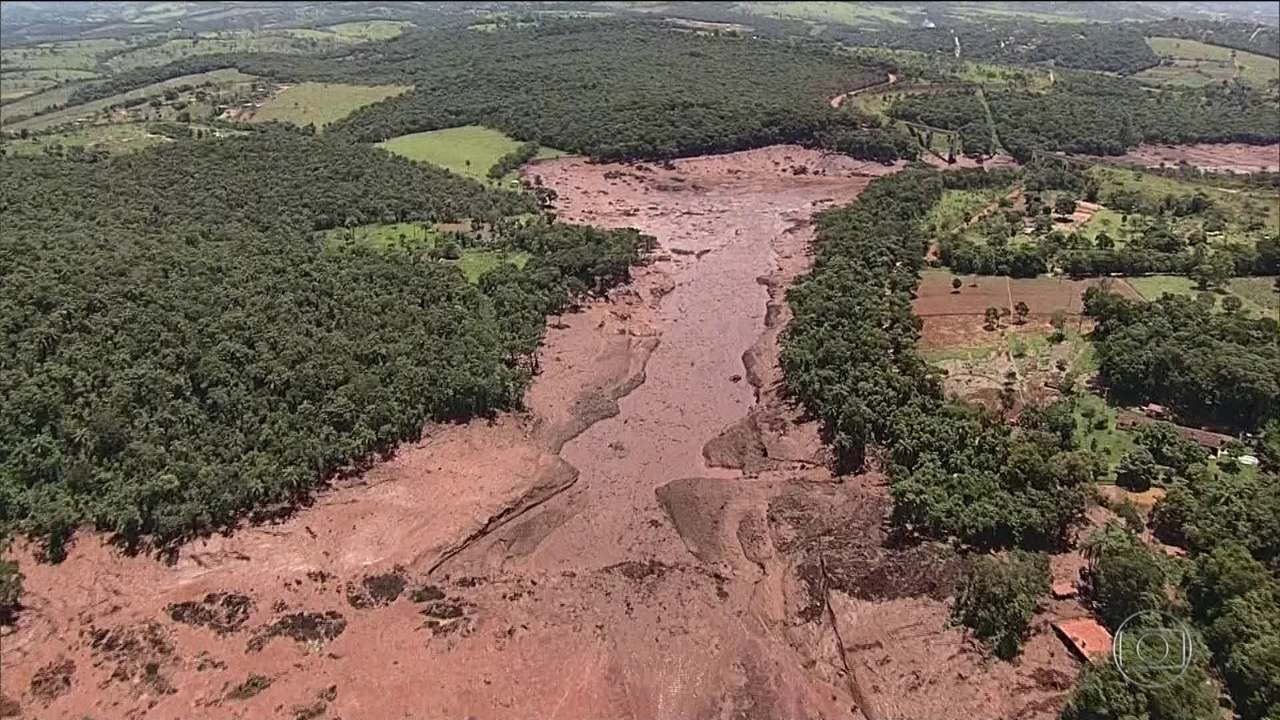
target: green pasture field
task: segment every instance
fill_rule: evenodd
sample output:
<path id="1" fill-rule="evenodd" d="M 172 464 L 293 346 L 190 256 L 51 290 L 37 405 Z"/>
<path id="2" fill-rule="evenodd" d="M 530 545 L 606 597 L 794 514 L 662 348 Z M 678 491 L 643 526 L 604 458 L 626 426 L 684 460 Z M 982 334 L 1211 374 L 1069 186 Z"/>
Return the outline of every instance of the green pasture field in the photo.
<path id="1" fill-rule="evenodd" d="M 1002 190 L 945 190 L 941 201 L 932 208 L 926 217 L 924 227 L 934 234 L 946 233 L 964 226 L 985 208 L 1006 193 Z"/>
<path id="2" fill-rule="evenodd" d="M 750 2 L 740 3 L 740 7 L 748 13 L 775 17 L 822 22 L 856 25 L 868 24 L 889 25 L 906 25 L 914 13 L 894 8 L 862 3 L 806 1 L 799 2 Z"/>
<path id="3" fill-rule="evenodd" d="M 0 50 L 0 67 L 6 73 L 22 70 L 51 70 L 55 69 L 93 71 L 97 68 L 98 59 L 101 55 L 127 47 L 126 42 L 116 39 L 93 39 L 56 42 Z"/>
<path id="4" fill-rule="evenodd" d="M 1231 278 L 1224 291 L 1213 293 L 1216 308 L 1222 310 L 1222 300 L 1232 294 L 1242 300 L 1242 311 L 1257 316 L 1269 315 L 1274 316 L 1279 297 L 1273 292 L 1275 277 Z M 1127 277 L 1127 281 L 1144 299 L 1153 300 L 1164 295 L 1174 295 L 1195 296 L 1204 291 L 1198 290 L 1194 281 L 1184 276 L 1162 275 Z"/>
<path id="5" fill-rule="evenodd" d="M 389 224 L 364 225 L 348 228 L 337 228 L 323 233 L 324 247 L 331 252 L 351 244 L 384 251 L 399 247 L 407 249 L 427 249 L 435 247 L 441 236 L 438 231 L 417 223 L 393 223 Z M 440 261 L 455 265 L 460 269 L 469 282 L 475 283 L 486 272 L 505 262 L 522 268 L 531 256 L 524 252 L 508 252 L 475 248 L 463 248 L 460 259 Z"/>
<path id="6" fill-rule="evenodd" d="M 379 144 L 380 147 L 413 160 L 437 165 L 458 174 L 486 181 L 488 170 L 503 156 L 519 147 L 520 142 L 499 131 L 479 126 L 462 126 L 454 128 L 418 133 L 396 137 Z M 535 159 L 552 158 L 564 155 L 561 151 L 544 148 Z"/>
<path id="7" fill-rule="evenodd" d="M 402 21 L 373 20 L 367 21 L 342 23 L 324 28 L 323 30 L 345 37 L 360 41 L 369 41 L 389 39 L 396 37 L 413 27 L 412 23 Z"/>
<path id="8" fill-rule="evenodd" d="M 86 70 L 72 70 L 60 69 L 49 69 L 6 72 L 0 76 L 0 102 L 15 100 L 42 92 L 63 83 L 91 79 L 97 77 L 97 73 Z"/>

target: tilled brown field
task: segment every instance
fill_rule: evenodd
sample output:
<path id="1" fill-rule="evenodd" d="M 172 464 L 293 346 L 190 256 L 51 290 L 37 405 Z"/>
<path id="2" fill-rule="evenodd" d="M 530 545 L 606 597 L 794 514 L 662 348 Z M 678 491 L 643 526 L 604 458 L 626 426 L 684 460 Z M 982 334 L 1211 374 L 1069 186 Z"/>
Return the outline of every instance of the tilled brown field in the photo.
<path id="1" fill-rule="evenodd" d="M 64 564 L 41 565 L 24 556 L 29 606 L 4 642 L 1 690 L 30 717 L 49 718 L 730 718 L 1046 718 L 1054 716 L 1077 666 L 1041 626 L 1019 664 L 992 664 L 944 622 L 954 558 L 941 546 L 886 547 L 886 492 L 876 475 L 836 480 L 827 471 L 817 432 L 782 398 L 776 338 L 789 317 L 783 291 L 808 266 L 809 217 L 816 209 L 849 202 L 888 168 L 788 146 L 677 162 L 667 167 L 594 164 L 572 158 L 538 164 L 530 171 L 559 193 L 558 210 L 565 220 L 634 227 L 657 236 L 661 248 L 629 285 L 561 320 L 549 333 L 526 413 L 428 430 L 423 440 L 319 498 L 289 518 L 184 546 L 171 563 L 124 555 L 82 532 Z M 1043 619 L 1077 608 L 1056 606 Z"/>

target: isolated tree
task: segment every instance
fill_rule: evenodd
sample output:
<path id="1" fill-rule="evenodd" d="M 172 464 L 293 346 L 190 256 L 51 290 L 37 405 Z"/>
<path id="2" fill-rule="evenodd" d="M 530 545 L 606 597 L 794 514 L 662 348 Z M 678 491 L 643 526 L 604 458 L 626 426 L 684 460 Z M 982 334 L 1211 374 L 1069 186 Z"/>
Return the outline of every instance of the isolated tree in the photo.
<path id="1" fill-rule="evenodd" d="M 19 602 L 22 592 L 23 576 L 16 563 L 0 559 L 0 626 L 9 623 L 19 607 Z"/>
<path id="2" fill-rule="evenodd" d="M 1145 492 L 1159 479 L 1159 469 L 1150 451 L 1143 447 L 1139 447 L 1123 455 L 1116 469 L 1116 484 L 1122 487 L 1135 492 Z"/>
<path id="3" fill-rule="evenodd" d="M 1066 316 L 1065 310 L 1057 309 L 1052 314 L 1050 320 L 1050 324 L 1054 331 L 1050 338 L 1052 342 L 1062 342 L 1065 338 Z"/>
<path id="4" fill-rule="evenodd" d="M 1089 562 L 1084 572 L 1086 595 L 1101 622 L 1114 632 L 1131 616 L 1141 611 L 1160 610 L 1168 605 L 1165 586 L 1168 579 L 1162 562 L 1147 547 L 1144 542 L 1124 527 L 1111 523 L 1089 537 L 1084 546 L 1085 555 Z"/>
<path id="5" fill-rule="evenodd" d="M 1232 260 L 1226 253 L 1216 252 L 1209 255 L 1203 260 L 1192 268 L 1189 274 L 1196 282 L 1199 289 L 1204 290 L 1219 288 L 1230 278 L 1234 268 Z"/>
<path id="6" fill-rule="evenodd" d="M 985 321 L 985 328 L 990 331 L 997 329 L 1000 317 L 1001 317 L 999 308 L 990 305 L 985 311 L 984 315 Z"/>
<path id="7" fill-rule="evenodd" d="M 1030 309 L 1028 305 L 1023 301 L 1018 301 L 1015 306 L 1015 311 L 1018 324 L 1025 324 L 1027 316 L 1029 315 Z"/>
<path id="8" fill-rule="evenodd" d="M 1110 250 L 1114 248 L 1115 244 L 1110 235 L 1104 231 L 1099 233 L 1095 236 L 1094 241 L 1095 247 L 1100 250 Z"/>
<path id="9" fill-rule="evenodd" d="M 1017 398 L 1016 389 L 1012 382 L 1006 382 L 1002 387 L 999 396 L 999 400 L 1002 413 L 1006 414 L 1016 406 Z"/>
<path id="10" fill-rule="evenodd" d="M 961 288 L 963 284 L 962 280 L 958 277 L 953 277 L 952 280 L 951 285 L 953 289 L 953 294 L 959 293 Z"/>
<path id="11" fill-rule="evenodd" d="M 1054 206 L 1054 212 L 1060 215 L 1070 215 L 1076 210 L 1076 199 L 1067 195 L 1060 195 L 1056 200 Z"/>
<path id="12" fill-rule="evenodd" d="M 1243 303 L 1239 297 L 1235 295 L 1227 295 L 1222 300 L 1222 304 L 1223 310 L 1229 314 L 1237 314 L 1242 308 Z"/>

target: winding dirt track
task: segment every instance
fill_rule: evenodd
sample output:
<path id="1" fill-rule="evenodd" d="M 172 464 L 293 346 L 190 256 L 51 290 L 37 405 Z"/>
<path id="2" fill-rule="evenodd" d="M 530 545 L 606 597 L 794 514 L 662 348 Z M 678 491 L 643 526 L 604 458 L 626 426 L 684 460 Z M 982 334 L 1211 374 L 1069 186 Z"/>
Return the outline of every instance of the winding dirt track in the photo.
<path id="1" fill-rule="evenodd" d="M 171 565 L 119 554 L 85 532 L 60 567 L 24 562 L 31 605 L 4 644 L 0 690 L 39 718 L 158 718 L 659 718 L 1050 717 L 1075 668 L 1043 631 L 1031 640 L 1023 664 L 982 671 L 982 660 L 945 626 L 944 593 L 952 563 L 929 546 L 889 555 L 882 531 L 886 499 L 874 476 L 833 483 L 813 424 L 802 422 L 780 396 L 776 336 L 789 317 L 782 291 L 808 266 L 809 216 L 823 206 L 847 203 L 887 168 L 786 146 L 655 166 L 595 165 L 573 158 L 538 164 L 531 171 L 558 192 L 561 218 L 606 226 L 633 226 L 658 237 L 660 248 L 631 284 L 568 316 L 549 332 L 526 413 L 428 430 L 424 439 L 289 518 L 188 545 Z M 1020 683 L 1026 687 L 1007 699 L 998 689 Z"/>

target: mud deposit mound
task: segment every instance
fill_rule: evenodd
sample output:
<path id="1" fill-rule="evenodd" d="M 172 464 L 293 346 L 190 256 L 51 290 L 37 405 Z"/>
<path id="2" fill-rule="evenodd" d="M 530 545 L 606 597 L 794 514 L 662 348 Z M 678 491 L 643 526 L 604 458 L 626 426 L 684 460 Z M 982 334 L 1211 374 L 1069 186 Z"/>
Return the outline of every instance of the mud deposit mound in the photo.
<path id="1" fill-rule="evenodd" d="M 902 692 L 932 712 L 901 717 L 990 718 L 1006 711 L 1007 677 L 959 676 L 951 670 L 981 663 L 976 651 L 956 646 L 948 672 L 915 689 L 907 686 L 930 656 L 914 644 L 876 657 L 838 644 L 835 629 L 857 638 L 863 621 L 947 638 L 945 596 L 954 561 L 939 548 L 888 549 L 882 527 L 888 499 L 872 477 L 836 482 L 826 470 L 815 430 L 781 397 L 776 338 L 789 317 L 784 288 L 808 266 L 809 218 L 815 210 L 851 201 L 884 167 L 788 146 L 657 165 L 599 165 L 572 158 L 540 163 L 528 171 L 559 194 L 558 213 L 566 220 L 609 226 L 634 226 L 659 238 L 660 248 L 629 285 L 558 320 L 548 334 L 525 414 L 427 430 L 424 439 L 277 524 L 248 527 L 181 548 L 172 564 L 122 555 L 85 533 L 59 567 L 24 560 L 30 606 L 3 645 L 3 691 L 33 717 L 262 718 L 801 718 L 878 717 L 862 705 Z M 875 658 L 874 686 L 859 688 L 846 670 Z M 1068 659 L 1044 661 L 1069 679 L 1076 671 Z M 971 689 L 964 703 L 946 704 L 957 684 Z M 1050 717 L 1054 712 L 1024 709 L 1017 717 Z"/>
<path id="2" fill-rule="evenodd" d="M 1280 144 L 1256 145 L 1230 143 L 1226 144 L 1160 145 L 1142 145 L 1119 157 L 1120 162 L 1150 167 L 1174 166 L 1185 164 L 1210 172 L 1244 173 L 1269 172 L 1280 172 Z"/>

